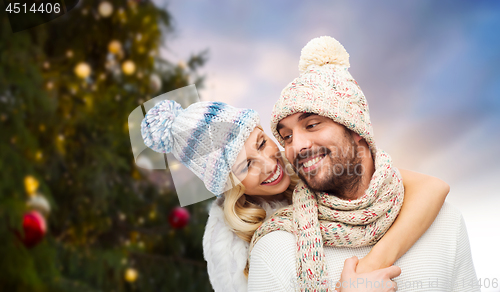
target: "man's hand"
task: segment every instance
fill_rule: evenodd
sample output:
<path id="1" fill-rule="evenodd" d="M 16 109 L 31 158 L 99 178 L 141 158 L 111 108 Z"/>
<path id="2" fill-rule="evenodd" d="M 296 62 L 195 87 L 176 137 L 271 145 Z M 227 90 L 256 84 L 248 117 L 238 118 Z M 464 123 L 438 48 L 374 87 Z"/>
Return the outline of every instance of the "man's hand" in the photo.
<path id="1" fill-rule="evenodd" d="M 369 273 L 370 272 L 384 268 L 391 266 L 393 264 L 385 263 L 381 263 L 380 261 L 372 259 L 374 257 L 371 257 L 369 253 L 368 255 L 360 259 L 359 260 L 355 270 L 357 274 Z"/>
<path id="2" fill-rule="evenodd" d="M 361 292 L 359 291 L 368 292 L 390 292 L 397 291 L 397 287 L 396 283 L 390 279 L 401 275 L 401 269 L 396 266 L 380 269 L 367 273 L 357 273 L 356 268 L 359 261 L 356 256 L 345 260 L 344 267 L 342 272 L 340 281 L 336 284 L 336 291 L 347 292 Z"/>

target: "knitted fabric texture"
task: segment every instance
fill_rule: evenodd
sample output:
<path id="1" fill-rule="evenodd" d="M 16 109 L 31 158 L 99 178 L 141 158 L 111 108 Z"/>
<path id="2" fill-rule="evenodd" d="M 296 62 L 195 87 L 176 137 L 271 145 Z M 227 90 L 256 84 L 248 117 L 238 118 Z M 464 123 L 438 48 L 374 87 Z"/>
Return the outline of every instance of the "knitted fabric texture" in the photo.
<path id="1" fill-rule="evenodd" d="M 375 162 L 375 170 L 369 185 L 363 196 L 355 200 L 344 200 L 327 193 L 310 191 L 302 181 L 297 184 L 293 196 L 293 205 L 277 212 L 257 229 L 250 243 L 249 250 L 249 262 L 251 252 L 257 241 L 270 232 L 278 230 L 288 231 L 296 235 L 297 241 L 297 288 L 301 291 L 329 291 L 327 279 L 328 275 L 325 263 L 323 245 L 332 246 L 358 247 L 375 244 L 387 231 L 399 213 L 402 206 L 404 195 L 404 189 L 401 176 L 398 170 L 393 167 L 391 157 L 381 149 L 376 149 Z"/>
<path id="2" fill-rule="evenodd" d="M 283 119 L 293 114 L 306 112 L 313 113 L 326 117 L 352 130 L 365 139 L 369 146 L 374 146 L 373 131 L 370 120 L 368 106 L 365 96 L 358 85 L 349 72 L 349 55 L 341 44 L 336 40 L 327 36 L 312 39 L 302 50 L 299 64 L 300 76 L 287 85 L 282 91 L 279 99 L 274 106 L 271 118 L 271 130 L 278 141 L 284 148 L 284 142 L 277 130 L 277 124 Z"/>
<path id="3" fill-rule="evenodd" d="M 163 100 L 148 111 L 141 123 L 141 133 L 146 146 L 157 152 L 164 153 L 171 153 L 183 164 L 202 180 L 209 191 L 219 197 L 225 191 L 232 187 L 229 177 L 237 156 L 244 147 L 245 142 L 251 133 L 259 123 L 259 116 L 256 111 L 249 109 L 241 109 L 233 107 L 221 102 L 208 101 L 195 103 L 184 109 L 176 102 L 171 100 Z"/>
<path id="4" fill-rule="evenodd" d="M 430 227 L 406 253 L 393 264 L 401 268 L 402 274 L 394 279 L 398 284 L 398 292 L 451 292 L 481 292 L 480 285 L 462 285 L 461 283 L 479 283 L 474 267 L 477 263 L 472 259 L 469 239 L 465 222 L 460 211 L 445 201 L 439 214 Z M 295 236 L 285 231 L 277 231 L 267 235 L 256 244 L 252 253 L 252 267 L 248 279 L 248 292 L 259 292 L 294 291 L 295 280 Z M 355 256 L 361 259 L 369 253 L 372 247 L 366 246 L 355 248 L 329 247 L 324 248 L 330 283 L 333 287 L 340 278 L 345 259 Z M 358 287 L 360 291 L 367 291 L 370 287 L 366 280 Z M 498 254 L 498 247 L 487 253 L 493 257 Z M 460 278 L 460 285 L 456 284 L 452 285 L 447 283 L 456 283 Z M 228 291 L 239 291 L 237 290 L 224 290 Z"/>

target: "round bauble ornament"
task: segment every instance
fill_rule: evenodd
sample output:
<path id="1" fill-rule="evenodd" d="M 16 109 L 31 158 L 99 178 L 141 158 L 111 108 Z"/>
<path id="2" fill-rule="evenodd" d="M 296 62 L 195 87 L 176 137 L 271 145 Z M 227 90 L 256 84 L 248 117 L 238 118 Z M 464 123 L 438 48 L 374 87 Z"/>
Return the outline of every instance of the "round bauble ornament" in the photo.
<path id="1" fill-rule="evenodd" d="M 45 219 L 38 211 L 34 210 L 24 214 L 23 219 L 23 227 L 24 235 L 21 239 L 23 243 L 27 248 L 31 248 L 35 246 L 42 240 L 46 233 L 47 229 Z"/>
<path id="2" fill-rule="evenodd" d="M 112 14 L 113 10 L 113 7 L 111 3 L 107 1 L 104 1 L 100 3 L 98 9 L 100 16 L 102 16 L 104 18 L 108 17 Z"/>
<path id="3" fill-rule="evenodd" d="M 162 81 L 160 77 L 156 74 L 151 74 L 150 77 L 150 87 L 153 93 L 156 93 L 161 89 L 162 85 Z"/>
<path id="4" fill-rule="evenodd" d="M 122 47 L 121 43 L 117 40 L 112 40 L 108 45 L 108 51 L 114 54 L 117 54 L 121 52 L 122 48 Z"/>
<path id="5" fill-rule="evenodd" d="M 91 73 L 91 69 L 89 65 L 88 64 L 84 62 L 79 62 L 75 67 L 74 71 L 76 75 L 80 78 L 84 79 L 88 77 Z"/>
<path id="6" fill-rule="evenodd" d="M 128 268 L 125 272 L 125 279 L 126 281 L 131 283 L 136 281 L 138 277 L 138 273 L 136 269 L 130 268 Z"/>
<path id="7" fill-rule="evenodd" d="M 124 74 L 129 75 L 131 75 L 135 72 L 136 68 L 136 67 L 134 62 L 130 60 L 126 60 L 128 61 L 123 62 L 122 66 L 122 70 Z"/>
<path id="8" fill-rule="evenodd" d="M 176 229 L 180 229 L 185 227 L 188 223 L 190 218 L 190 215 L 188 210 L 182 207 L 175 207 L 169 216 L 169 222 L 172 227 Z"/>
<path id="9" fill-rule="evenodd" d="M 38 211 L 42 214 L 47 217 L 49 215 L 50 211 L 50 205 L 47 199 L 42 195 L 38 193 L 32 196 L 31 196 L 27 203 L 28 208 Z"/>

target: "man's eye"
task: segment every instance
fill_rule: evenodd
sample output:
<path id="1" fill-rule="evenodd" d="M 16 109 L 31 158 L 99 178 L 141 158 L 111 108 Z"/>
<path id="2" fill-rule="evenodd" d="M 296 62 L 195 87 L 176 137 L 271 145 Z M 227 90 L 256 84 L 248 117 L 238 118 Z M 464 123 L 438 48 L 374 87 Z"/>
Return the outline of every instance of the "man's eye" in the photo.
<path id="1" fill-rule="evenodd" d="M 292 137 L 291 133 L 290 135 L 283 136 L 283 140 L 286 142 L 290 141 L 290 140 Z"/>
<path id="2" fill-rule="evenodd" d="M 313 123 L 315 124 L 311 124 L 307 126 L 306 125 L 306 129 L 310 129 L 318 125 L 320 123 Z"/>

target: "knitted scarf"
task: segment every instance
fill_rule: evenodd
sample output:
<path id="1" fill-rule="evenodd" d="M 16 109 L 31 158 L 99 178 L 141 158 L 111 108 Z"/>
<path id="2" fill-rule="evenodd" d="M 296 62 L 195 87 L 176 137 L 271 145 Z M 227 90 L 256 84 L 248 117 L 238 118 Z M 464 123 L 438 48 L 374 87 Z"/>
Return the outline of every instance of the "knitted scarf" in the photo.
<path id="1" fill-rule="evenodd" d="M 335 283 L 328 283 L 323 245 L 332 246 L 358 247 L 375 244 L 387 231 L 399 213 L 403 202 L 404 190 L 401 176 L 397 168 L 393 167 L 391 157 L 382 150 L 377 148 L 375 154 L 375 170 L 368 187 L 363 196 L 355 200 L 344 200 L 327 193 L 310 191 L 306 185 L 301 181 L 295 187 L 292 206 L 280 210 L 275 213 L 256 230 L 250 243 L 248 262 L 252 250 L 257 241 L 268 233 L 278 230 L 288 231 L 296 235 L 297 241 L 296 263 L 297 277 L 297 291 L 333 291 Z"/>

